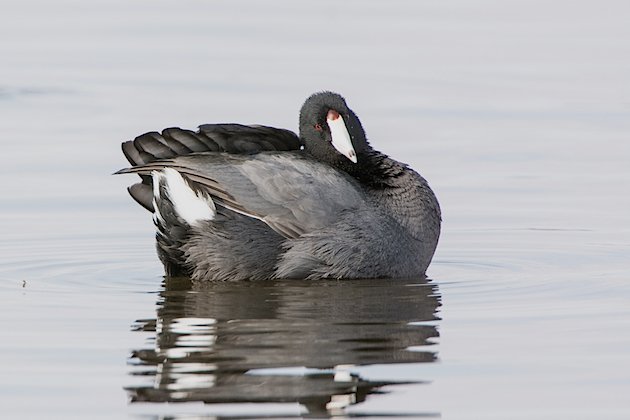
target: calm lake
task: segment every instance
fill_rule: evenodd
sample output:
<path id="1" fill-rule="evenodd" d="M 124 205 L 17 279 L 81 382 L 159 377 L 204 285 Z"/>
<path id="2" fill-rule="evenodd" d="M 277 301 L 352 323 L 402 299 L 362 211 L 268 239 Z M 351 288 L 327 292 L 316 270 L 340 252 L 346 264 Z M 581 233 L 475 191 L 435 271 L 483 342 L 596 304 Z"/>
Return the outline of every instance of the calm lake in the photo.
<path id="1" fill-rule="evenodd" d="M 630 417 L 630 5 L 626 0 L 404 1 L 295 2 L 286 0 L 250 1 L 26 1 L 2 3 L 0 34 L 0 307 L 0 417 L 15 419 L 177 419 L 331 417 L 441 417 L 449 419 L 626 419 Z M 372 145 L 420 172 L 435 190 L 443 210 L 443 232 L 427 279 L 304 282 L 294 281 L 195 284 L 185 279 L 165 279 L 154 249 L 154 230 L 150 215 L 131 200 L 125 190 L 136 178 L 110 174 L 126 165 L 119 143 L 147 131 L 217 122 L 258 123 L 297 130 L 298 111 L 307 95 L 320 90 L 339 91 L 361 119 Z"/>

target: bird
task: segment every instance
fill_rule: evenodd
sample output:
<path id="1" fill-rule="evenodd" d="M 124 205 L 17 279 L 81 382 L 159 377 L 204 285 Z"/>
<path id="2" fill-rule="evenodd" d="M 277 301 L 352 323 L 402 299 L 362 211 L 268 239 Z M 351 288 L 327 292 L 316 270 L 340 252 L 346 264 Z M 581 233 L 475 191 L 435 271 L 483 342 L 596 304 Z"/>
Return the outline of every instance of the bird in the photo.
<path id="1" fill-rule="evenodd" d="M 185 276 L 197 281 L 292 279 L 339 279 L 406 278 L 424 276 L 436 250 L 441 228 L 441 211 L 437 198 L 425 179 L 410 167 L 371 147 L 360 120 L 338 93 L 323 91 L 308 96 L 299 113 L 299 135 L 286 129 L 260 125 L 224 124 L 203 124 L 195 131 L 172 127 L 159 132 L 148 132 L 122 144 L 123 153 L 131 165 L 115 174 L 138 174 L 141 180 L 127 188 L 133 199 L 152 213 L 156 231 L 156 247 L 167 276 Z"/>

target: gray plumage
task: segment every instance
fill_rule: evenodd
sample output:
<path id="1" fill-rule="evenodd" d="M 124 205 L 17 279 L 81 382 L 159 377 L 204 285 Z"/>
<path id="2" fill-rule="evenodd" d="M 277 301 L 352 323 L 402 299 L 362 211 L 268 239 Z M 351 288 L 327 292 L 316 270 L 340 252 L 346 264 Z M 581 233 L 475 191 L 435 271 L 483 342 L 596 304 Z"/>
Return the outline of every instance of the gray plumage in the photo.
<path id="1" fill-rule="evenodd" d="M 324 91 L 308 98 L 300 112 L 300 138 L 289 131 L 269 127 L 232 124 L 203 125 L 198 132 L 171 128 L 159 133 L 148 133 L 123 144 L 123 152 L 133 166 L 117 173 L 138 173 L 143 181 L 128 188 L 132 197 L 150 211 L 159 210 L 156 220 L 158 252 L 168 275 L 188 275 L 197 280 L 229 280 L 281 278 L 353 278 L 406 277 L 423 275 L 432 258 L 440 232 L 440 210 L 437 200 L 425 180 L 413 170 L 370 147 L 360 122 L 340 95 Z M 165 169 L 175 169 L 198 196 L 210 198 L 216 207 L 216 215 L 211 219 L 192 223 L 179 215 L 168 185 L 160 180 L 154 194 L 152 175 Z M 333 129 L 334 121 L 342 121 L 356 154 L 356 164 L 339 152 Z"/>

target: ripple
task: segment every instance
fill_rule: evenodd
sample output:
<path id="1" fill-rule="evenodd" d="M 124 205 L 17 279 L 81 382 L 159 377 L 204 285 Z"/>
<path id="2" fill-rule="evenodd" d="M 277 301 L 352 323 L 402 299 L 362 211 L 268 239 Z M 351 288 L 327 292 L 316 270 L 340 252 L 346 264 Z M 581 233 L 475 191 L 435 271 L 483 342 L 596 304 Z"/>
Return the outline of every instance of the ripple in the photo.
<path id="1" fill-rule="evenodd" d="M 561 308 L 565 306 L 575 306 L 579 301 L 584 307 L 595 306 L 598 297 L 614 298 L 620 292 L 626 296 L 630 295 L 630 283 L 627 271 L 627 262 L 630 258 L 630 247 L 623 232 L 580 228 L 553 228 L 473 229 L 449 233 L 449 238 L 454 237 L 458 248 L 448 248 L 445 255 L 439 254 L 428 271 L 435 279 L 449 279 L 448 283 L 439 283 L 444 287 L 446 298 L 464 301 L 468 305 L 481 305 L 499 311 L 512 308 Z"/>
<path id="2" fill-rule="evenodd" d="M 99 290 L 103 289 L 127 291 L 155 289 L 161 281 L 161 267 L 152 248 L 146 249 L 145 245 L 139 244 L 122 247 L 118 243 L 97 238 L 64 238 L 55 240 L 51 239 L 39 242 L 25 241 L 19 243 L 1 244 L 0 251 L 5 257 L 5 261 L 0 266 L 0 288 L 10 289 L 19 285 L 29 289 L 36 289 L 57 292 L 81 293 L 87 290 Z"/>

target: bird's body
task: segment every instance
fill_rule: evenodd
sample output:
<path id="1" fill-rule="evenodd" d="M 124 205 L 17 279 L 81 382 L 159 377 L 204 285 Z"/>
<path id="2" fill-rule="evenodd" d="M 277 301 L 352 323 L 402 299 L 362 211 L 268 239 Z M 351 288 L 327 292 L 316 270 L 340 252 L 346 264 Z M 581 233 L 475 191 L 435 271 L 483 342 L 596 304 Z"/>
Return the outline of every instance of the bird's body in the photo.
<path id="1" fill-rule="evenodd" d="M 187 275 L 199 280 L 226 280 L 284 278 L 351 278 L 406 277 L 423 275 L 433 256 L 440 230 L 440 209 L 435 196 L 424 179 L 408 167 L 371 148 L 356 117 L 340 96 L 325 91 L 309 98 L 302 109 L 299 138 L 289 131 L 262 126 L 220 125 L 203 125 L 197 133 L 173 128 L 159 133 L 148 133 L 122 145 L 123 151 L 133 166 L 119 172 L 140 174 L 142 181 L 128 189 L 137 202 L 153 212 L 157 231 L 158 252 L 168 275 Z"/>

